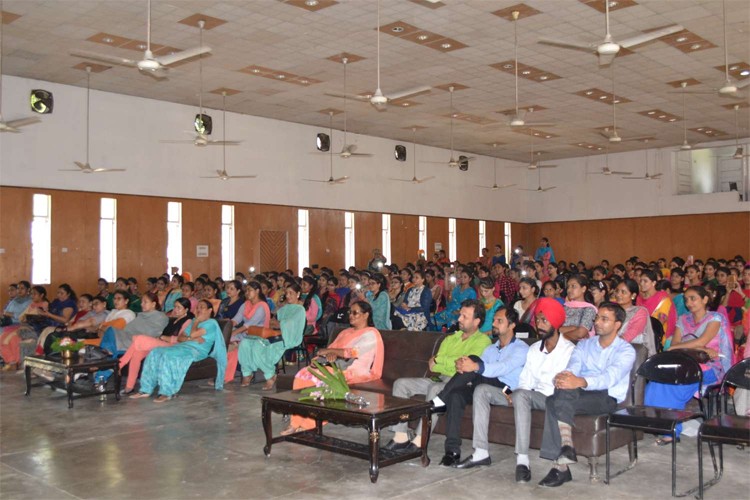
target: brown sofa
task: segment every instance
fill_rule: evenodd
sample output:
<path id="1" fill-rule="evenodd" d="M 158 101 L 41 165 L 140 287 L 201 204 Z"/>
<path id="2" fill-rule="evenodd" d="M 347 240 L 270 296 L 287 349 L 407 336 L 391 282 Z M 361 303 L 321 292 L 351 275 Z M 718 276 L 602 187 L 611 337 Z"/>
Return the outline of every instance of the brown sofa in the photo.
<path id="1" fill-rule="evenodd" d="M 352 386 L 357 389 L 389 394 L 396 379 L 403 377 L 423 377 L 429 374 L 427 360 L 437 352 L 440 344 L 445 337 L 445 334 L 403 331 L 380 331 L 384 344 L 385 356 L 382 380 Z M 599 458 L 605 454 L 606 421 L 607 415 L 596 416 L 576 416 L 573 436 L 577 454 L 587 458 L 590 466 L 590 479 L 595 482 L 599 479 L 597 467 Z M 515 446 L 515 426 L 513 408 L 494 406 L 491 411 L 489 431 L 489 440 L 494 443 Z M 544 421 L 544 412 L 535 410 L 532 414 L 531 447 L 536 449 L 540 448 Z M 632 434 L 629 430 L 612 428 L 611 433 L 611 448 L 614 449 L 631 444 Z M 461 438 L 471 439 L 473 430 L 472 423 L 472 410 L 470 404 L 465 410 L 461 428 Z M 636 350 L 636 362 L 631 373 L 631 381 L 635 376 L 636 369 L 647 357 L 646 349 L 641 346 L 634 346 Z M 279 375 L 277 382 L 277 390 L 288 390 L 292 389 L 293 375 Z M 643 404 L 644 381 L 640 378 L 635 388 L 635 404 Z M 435 432 L 443 435 L 445 422 L 441 418 L 436 427 Z M 629 392 L 625 402 L 630 405 L 631 397 Z M 638 433 L 638 439 L 642 439 L 642 434 Z"/>

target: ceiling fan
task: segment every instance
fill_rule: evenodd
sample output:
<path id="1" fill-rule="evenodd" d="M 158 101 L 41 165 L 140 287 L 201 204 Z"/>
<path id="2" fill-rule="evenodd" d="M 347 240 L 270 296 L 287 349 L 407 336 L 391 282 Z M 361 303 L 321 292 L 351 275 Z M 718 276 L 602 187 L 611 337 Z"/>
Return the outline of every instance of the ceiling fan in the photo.
<path id="1" fill-rule="evenodd" d="M 516 186 L 516 184 L 512 184 L 498 185 L 497 182 L 497 159 L 498 158 L 494 157 L 493 167 L 494 171 L 494 181 L 492 186 L 478 185 L 474 186 L 477 187 L 488 189 L 495 191 L 500 189 L 504 189 L 509 187 Z M 498 144 L 494 143 L 492 148 L 496 149 Z"/>
<path id="2" fill-rule="evenodd" d="M 226 168 L 226 149 L 227 141 L 223 140 L 222 143 L 222 170 L 216 170 L 217 175 L 213 176 L 203 176 L 200 178 L 211 178 L 218 179 L 225 181 L 232 179 L 243 179 L 256 178 L 258 175 L 228 175 Z M 222 133 L 223 139 L 225 139 L 226 133 L 226 106 L 225 102 L 226 98 L 226 92 L 222 92 L 223 97 L 222 102 L 223 107 L 222 114 L 222 119 L 223 123 L 222 128 Z"/>
<path id="3" fill-rule="evenodd" d="M 147 37 L 146 46 L 143 59 L 139 60 L 133 60 L 126 58 L 91 52 L 74 50 L 69 53 L 73 56 L 105 62 L 113 64 L 135 67 L 144 74 L 160 79 L 165 77 L 169 66 L 178 62 L 206 53 L 211 52 L 211 48 L 201 46 L 188 49 L 172 54 L 156 57 L 151 50 L 151 0 L 147 0 Z"/>
<path id="4" fill-rule="evenodd" d="M 190 140 L 160 140 L 161 143 L 184 144 L 192 144 L 199 147 L 219 145 L 238 145 L 243 141 L 237 141 L 215 140 L 209 139 L 207 134 L 202 131 L 199 127 L 198 119 L 196 119 L 195 132 L 194 138 Z M 202 54 L 198 55 L 199 77 L 199 116 L 202 121 L 203 118 L 202 96 L 203 90 Z M 205 25 L 205 21 L 201 19 L 197 22 L 200 29 L 200 43 L 199 47 L 203 47 L 203 29 Z M 194 133 L 191 131 L 185 133 L 192 134 Z M 226 98 L 226 92 L 222 93 Z"/>
<path id="5" fill-rule="evenodd" d="M 535 154 L 534 150 L 533 135 L 532 139 L 530 151 L 530 163 L 525 166 L 521 166 L 521 168 L 526 168 L 529 170 L 535 170 L 543 168 L 556 168 L 557 166 L 556 164 L 540 165 L 536 159 L 535 161 Z"/>
<path id="6" fill-rule="evenodd" d="M 374 93 L 363 96 L 355 95 L 350 97 L 356 100 L 368 102 L 379 111 L 385 111 L 388 103 L 397 100 L 416 96 L 430 91 L 431 86 L 420 86 L 395 92 L 385 95 L 381 89 L 380 72 L 380 0 L 378 0 L 377 7 L 377 27 L 376 31 L 377 39 L 377 87 Z M 341 95 L 333 94 L 328 94 L 338 97 L 342 97 Z"/>
<path id="7" fill-rule="evenodd" d="M 442 162 L 426 161 L 422 163 L 426 163 L 446 164 L 452 168 L 466 166 L 468 169 L 468 161 L 473 160 L 474 157 L 459 156 L 459 159 L 454 158 L 453 129 L 454 117 L 455 115 L 453 105 L 453 93 L 455 89 L 452 85 L 448 87 L 450 95 L 450 152 L 451 150 L 449 162 Z"/>
<path id="8" fill-rule="evenodd" d="M 551 127 L 556 125 L 552 123 L 534 122 L 529 122 L 525 121 L 526 114 L 533 111 L 533 108 L 528 109 L 519 109 L 519 88 L 518 65 L 518 46 L 517 23 L 519 15 L 519 11 L 513 11 L 512 13 L 514 30 L 514 62 L 515 84 L 515 115 L 511 117 L 508 123 L 510 127 L 514 128 L 527 127 Z"/>
<path id="9" fill-rule="evenodd" d="M 542 187 L 541 182 L 541 170 L 538 170 L 538 188 L 535 189 L 521 188 L 518 190 L 527 191 L 541 193 L 547 192 L 557 188 L 555 187 L 557 186 L 551 186 L 544 188 Z"/>
<path id="10" fill-rule="evenodd" d="M 605 0 L 605 36 L 603 40 L 599 42 L 563 41 L 552 39 L 541 39 L 538 43 L 587 52 L 592 52 L 598 55 L 599 65 L 607 65 L 611 64 L 621 48 L 631 48 L 683 30 L 684 28 L 679 25 L 673 25 L 669 26 L 645 33 L 641 33 L 616 42 L 611 35 L 609 27 L 609 12 L 610 4 L 609 0 Z"/>
<path id="11" fill-rule="evenodd" d="M 90 123 L 90 82 L 91 66 L 86 66 L 87 78 L 87 96 L 86 119 L 86 162 L 84 163 L 76 161 L 73 163 L 79 168 L 73 169 L 57 169 L 60 171 L 72 171 L 86 174 L 112 172 L 121 172 L 127 169 L 92 168 L 89 163 Z"/>
<path id="12" fill-rule="evenodd" d="M 724 63 L 725 79 L 720 87 L 716 87 L 712 90 L 703 91 L 699 90 L 687 91 L 687 93 L 702 94 L 717 94 L 721 97 L 740 98 L 746 97 L 738 91 L 750 85 L 750 79 L 738 82 L 733 82 L 730 77 L 729 72 L 728 52 L 727 31 L 726 1 L 724 0 L 722 2 L 723 31 L 724 51 Z"/>
<path id="13" fill-rule="evenodd" d="M 2 117 L 2 41 L 2 19 L 0 19 L 0 132 L 8 132 L 19 133 L 21 127 L 37 123 L 41 121 L 38 117 L 30 117 L 7 121 L 4 121 Z M 0 12 L 0 18 L 2 15 Z"/>
<path id="14" fill-rule="evenodd" d="M 330 174 L 328 180 L 302 179 L 309 182 L 324 183 L 328 185 L 343 184 L 349 179 L 349 176 L 344 176 L 337 178 L 333 178 L 333 150 L 329 148 L 330 168 Z M 332 124 L 333 118 L 333 112 L 329 113 L 330 117 L 330 136 L 332 140 L 333 132 Z"/>
<path id="15" fill-rule="evenodd" d="M 623 138 L 618 135 L 617 130 L 617 115 L 616 110 L 618 101 L 615 90 L 615 80 L 614 65 L 611 66 L 612 88 L 612 117 L 613 123 L 611 133 L 609 133 L 609 128 L 605 128 L 604 132 L 600 132 L 600 135 L 606 138 L 611 143 L 616 143 L 632 141 L 642 141 L 651 137 L 637 137 Z"/>
<path id="16" fill-rule="evenodd" d="M 366 153 L 356 153 L 357 145 L 355 144 L 347 144 L 347 109 L 346 107 L 348 99 L 347 94 L 347 70 L 348 58 L 343 56 L 342 63 L 344 67 L 344 94 L 340 95 L 344 98 L 344 108 L 343 112 L 344 124 L 344 143 L 341 151 L 339 155 L 342 159 L 347 159 L 351 157 L 372 157 L 374 154 Z M 334 112 L 329 112 L 332 116 Z"/>
<path id="17" fill-rule="evenodd" d="M 414 184 L 420 184 L 428 181 L 436 177 L 434 176 L 429 176 L 421 179 L 417 178 L 416 173 L 416 127 L 412 127 L 413 135 L 413 178 L 411 179 L 389 178 L 392 180 L 402 182 L 410 182 Z"/>
<path id="18" fill-rule="evenodd" d="M 685 90 L 688 82 L 681 82 L 680 87 L 681 85 L 682 91 L 682 110 L 683 132 L 683 142 L 681 146 L 680 144 L 679 150 L 688 151 L 692 149 L 693 145 L 690 144 L 687 139 L 687 133 L 686 110 L 686 98 L 685 94 L 688 92 Z"/>
<path id="19" fill-rule="evenodd" d="M 729 156 L 725 156 L 721 157 L 730 159 L 739 160 L 750 157 L 750 154 L 744 154 L 743 147 L 739 145 L 739 121 L 738 114 L 740 106 L 736 103 L 733 108 L 735 115 L 735 151 L 733 155 Z"/>
<path id="20" fill-rule="evenodd" d="M 597 175 L 604 175 L 608 176 L 613 175 L 632 175 L 632 172 L 626 171 L 614 171 L 610 169 L 608 165 L 609 163 L 609 146 L 607 146 L 605 154 L 605 165 L 600 172 L 592 172 L 592 174 Z"/>
<path id="21" fill-rule="evenodd" d="M 649 181 L 658 180 L 662 177 L 663 173 L 658 173 L 650 176 L 648 169 L 648 161 L 649 157 L 648 153 L 648 149 L 644 149 L 645 157 L 645 176 L 630 176 L 622 177 L 623 179 L 634 180 L 644 180 Z"/>

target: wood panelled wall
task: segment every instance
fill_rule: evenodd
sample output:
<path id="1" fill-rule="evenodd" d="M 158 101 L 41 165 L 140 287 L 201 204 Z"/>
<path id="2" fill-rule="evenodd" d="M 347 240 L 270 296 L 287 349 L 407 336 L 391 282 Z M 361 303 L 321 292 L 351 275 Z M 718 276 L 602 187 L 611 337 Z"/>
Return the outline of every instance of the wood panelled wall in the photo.
<path id="1" fill-rule="evenodd" d="M 637 256 L 646 261 L 654 260 L 660 257 L 671 258 L 675 256 L 687 257 L 692 254 L 695 258 L 704 260 L 708 257 L 729 258 L 739 254 L 750 259 L 750 212 L 616 219 L 512 225 L 514 243 L 523 241 L 527 251 L 533 254 L 543 236 L 549 238 L 557 259 L 583 261 L 592 266 L 607 258 L 611 264 L 622 262 L 632 256 Z"/>
<path id="2" fill-rule="evenodd" d="M 8 300 L 4 284 L 31 276 L 31 254 L 30 233 L 33 193 L 52 194 L 52 289 L 65 281 L 78 291 L 92 291 L 99 276 L 99 235 L 100 201 L 101 197 L 114 197 L 117 201 L 118 275 L 142 280 L 149 276 L 157 275 L 167 270 L 166 248 L 167 244 L 166 213 L 168 201 L 180 201 L 182 206 L 183 269 L 196 275 L 204 272 L 213 277 L 221 275 L 221 201 L 193 200 L 24 188 L 0 187 L 0 247 L 5 251 L 0 258 L 0 301 Z M 260 269 L 260 231 L 284 231 L 287 235 L 287 267 L 296 271 L 298 242 L 297 207 L 264 205 L 248 203 L 232 203 L 235 207 L 235 266 L 237 271 L 247 272 L 250 265 Z M 310 263 L 337 269 L 344 267 L 344 212 L 339 210 L 309 209 Z M 419 216 L 391 214 L 391 255 L 387 255 L 389 262 L 400 264 L 417 260 Z M 365 267 L 372 256 L 372 249 L 382 247 L 382 217 L 380 213 L 354 212 L 355 228 L 355 258 L 357 267 Z M 478 255 L 478 221 L 457 220 L 457 251 L 459 260 L 474 260 Z M 448 218 L 427 217 L 428 257 L 432 256 L 436 241 L 448 248 Z M 502 240 L 503 222 L 487 221 L 488 246 Z M 209 245 L 209 256 L 197 258 L 196 245 Z"/>

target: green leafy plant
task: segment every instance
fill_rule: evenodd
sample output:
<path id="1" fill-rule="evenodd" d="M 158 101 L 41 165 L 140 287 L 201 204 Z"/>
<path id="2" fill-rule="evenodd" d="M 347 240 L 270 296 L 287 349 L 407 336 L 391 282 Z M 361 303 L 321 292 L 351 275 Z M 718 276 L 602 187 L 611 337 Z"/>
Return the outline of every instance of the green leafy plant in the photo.
<path id="1" fill-rule="evenodd" d="M 309 373 L 325 384 L 321 387 L 311 387 L 303 389 L 299 392 L 304 395 L 298 400 L 303 401 L 323 400 L 325 399 L 336 400 L 342 400 L 346 399 L 346 395 L 350 390 L 343 373 L 335 364 L 331 365 L 331 372 L 317 361 L 313 361 L 312 366 L 308 368 Z"/>
<path id="2" fill-rule="evenodd" d="M 83 348 L 85 344 L 81 341 L 76 342 L 69 337 L 61 337 L 63 338 L 56 339 L 51 346 L 51 350 L 55 352 L 70 351 L 74 351 L 76 352 Z"/>

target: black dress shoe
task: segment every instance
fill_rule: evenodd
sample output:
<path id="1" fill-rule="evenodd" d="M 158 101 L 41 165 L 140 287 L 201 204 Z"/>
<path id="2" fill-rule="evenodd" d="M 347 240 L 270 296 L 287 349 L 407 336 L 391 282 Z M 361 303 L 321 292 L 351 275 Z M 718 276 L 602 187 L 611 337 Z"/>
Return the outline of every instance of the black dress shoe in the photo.
<path id="1" fill-rule="evenodd" d="M 460 462 L 460 453 L 450 452 L 446 452 L 442 459 L 440 463 L 441 466 L 452 467 Z"/>
<path id="2" fill-rule="evenodd" d="M 446 410 L 447 410 L 447 406 L 445 405 L 436 406 L 433 401 L 430 401 L 430 411 L 432 415 L 440 415 L 445 414 Z"/>
<path id="3" fill-rule="evenodd" d="M 556 468 L 552 468 L 545 478 L 540 481 L 539 485 L 545 487 L 556 487 L 560 486 L 566 482 L 572 481 L 572 475 L 569 469 L 561 471 Z"/>
<path id="4" fill-rule="evenodd" d="M 560 453 L 555 463 L 562 465 L 566 465 L 574 463 L 577 463 L 577 457 L 575 449 L 571 446 L 566 445 L 561 448 Z"/>
<path id="5" fill-rule="evenodd" d="M 397 443 L 393 440 L 391 440 L 385 445 L 384 449 L 391 451 L 398 451 L 409 450 L 413 447 L 414 449 L 418 448 L 410 441 L 408 441 L 401 443 Z"/>
<path id="6" fill-rule="evenodd" d="M 468 469 L 479 466 L 487 466 L 491 465 L 491 459 L 489 456 L 483 459 L 477 461 L 473 461 L 473 456 L 471 456 L 466 459 L 455 465 L 454 467 L 458 469 Z"/>
<path id="7" fill-rule="evenodd" d="M 519 483 L 528 483 L 531 479 L 531 473 L 529 467 L 525 465 L 517 465 L 515 475 L 515 481 Z"/>

